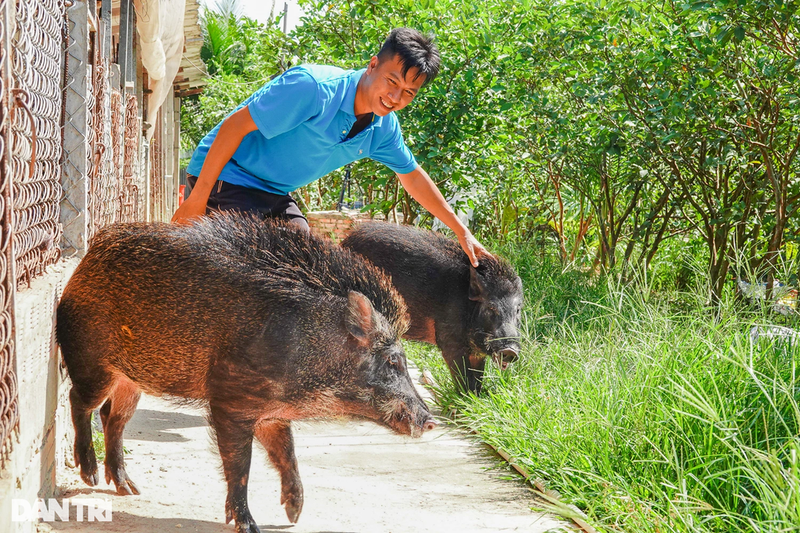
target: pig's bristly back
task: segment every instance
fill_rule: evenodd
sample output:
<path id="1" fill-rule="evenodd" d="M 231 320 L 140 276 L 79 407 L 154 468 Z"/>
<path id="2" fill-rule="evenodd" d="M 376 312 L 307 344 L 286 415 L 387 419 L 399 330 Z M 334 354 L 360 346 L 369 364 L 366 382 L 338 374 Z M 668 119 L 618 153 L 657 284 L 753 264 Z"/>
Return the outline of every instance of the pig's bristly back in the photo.
<path id="1" fill-rule="evenodd" d="M 457 241 L 439 233 L 418 228 L 377 221 L 371 221 L 358 224 L 342 243 L 343 247 L 359 250 L 375 246 L 376 243 L 382 243 L 390 250 L 402 249 L 403 253 L 398 260 L 414 265 L 417 258 L 426 258 L 431 262 L 430 267 L 440 270 L 446 270 L 467 277 L 470 266 L 468 258 Z M 503 279 L 513 283 L 517 278 L 517 272 L 506 260 L 498 256 L 482 258 L 477 270 L 483 275 L 497 279 Z"/>
<path id="2" fill-rule="evenodd" d="M 155 261 L 165 262 L 177 268 L 191 264 L 208 273 L 207 283 L 251 284 L 255 282 L 274 294 L 284 292 L 288 295 L 304 292 L 311 298 L 320 293 L 346 298 L 350 290 L 363 293 L 401 336 L 408 327 L 405 304 L 383 272 L 359 256 L 328 241 L 295 228 L 290 224 L 272 219 L 264 220 L 236 213 L 220 213 L 199 220 L 188 226 L 159 223 L 131 223 L 111 225 L 101 229 L 92 240 L 88 256 L 94 256 L 95 260 L 112 265 L 122 261 L 135 265 L 151 264 Z M 187 273 L 198 268 L 186 268 Z"/>

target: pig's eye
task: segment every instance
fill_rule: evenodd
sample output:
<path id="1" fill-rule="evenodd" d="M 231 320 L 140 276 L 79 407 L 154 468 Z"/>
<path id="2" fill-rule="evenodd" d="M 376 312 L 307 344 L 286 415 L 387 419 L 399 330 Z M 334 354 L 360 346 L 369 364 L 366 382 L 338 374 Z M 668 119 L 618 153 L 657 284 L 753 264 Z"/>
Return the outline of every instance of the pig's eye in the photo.
<path id="1" fill-rule="evenodd" d="M 398 353 L 395 351 L 389 351 L 386 355 L 386 359 L 388 363 L 392 366 L 403 369 L 403 362 L 402 353 Z"/>

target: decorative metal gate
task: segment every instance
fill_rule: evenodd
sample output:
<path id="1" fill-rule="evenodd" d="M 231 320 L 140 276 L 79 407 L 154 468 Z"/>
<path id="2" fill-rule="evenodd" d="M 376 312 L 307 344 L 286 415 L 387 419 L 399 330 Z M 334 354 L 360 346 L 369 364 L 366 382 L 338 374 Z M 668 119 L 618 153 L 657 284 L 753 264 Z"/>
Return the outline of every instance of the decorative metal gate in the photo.
<path id="1" fill-rule="evenodd" d="M 103 56 L 106 48 L 94 32 L 94 51 L 93 101 L 90 140 L 93 157 L 93 167 L 90 173 L 89 206 L 90 216 L 89 237 L 105 225 L 117 222 L 139 220 L 137 213 L 139 189 L 137 185 L 139 169 L 138 163 L 141 122 L 138 116 L 138 103 L 135 95 L 123 92 L 110 75 L 114 58 Z M 129 33 L 133 31 L 132 23 L 126 20 L 125 32 Z M 132 61 L 132 56 L 128 58 L 118 57 L 117 61 L 127 64 Z M 102 9 L 111 8 L 112 1 L 104 0 Z M 112 21 L 110 15 L 103 15 L 102 20 Z"/>
<path id="2" fill-rule="evenodd" d="M 0 237 L 0 357 L 0 459 L 5 454 L 11 433 L 18 425 L 17 381 L 14 373 L 13 318 L 13 296 L 17 285 L 28 282 L 60 257 L 61 226 L 59 220 L 61 161 L 61 145 L 63 57 L 65 22 L 65 0 L 1 0 L 0 5 L 0 71 L 0 175 L 2 230 Z M 5 42 L 10 42 L 11 50 L 4 49 Z"/>
<path id="3" fill-rule="evenodd" d="M 0 462 L 3 462 L 8 451 L 6 446 L 18 421 L 17 382 L 14 372 L 14 352 L 11 336 L 12 332 L 13 300 L 12 296 L 15 284 L 12 274 L 12 270 L 9 266 L 12 259 L 10 243 L 11 231 L 10 177 L 6 155 L 6 139 L 8 135 L 8 98 L 8 89 L 5 77 L 5 68 L 8 52 L 5 48 L 6 36 L 5 14 L 6 10 L 5 0 L 0 2 L 0 68 L 2 72 L 0 76 L 0 221 L 3 225 L 0 229 Z"/>
<path id="4" fill-rule="evenodd" d="M 114 170 L 114 149 L 112 138 L 112 111 L 111 106 L 112 98 L 108 73 L 109 63 L 108 58 L 101 57 L 100 46 L 96 46 L 94 77 L 94 97 L 95 101 L 92 126 L 93 132 L 93 142 L 94 166 L 90 175 L 90 201 L 89 210 L 91 214 L 91 219 L 89 233 L 90 238 L 100 228 L 106 225 L 117 221 L 119 216 L 119 203 L 116 199 L 119 187 Z"/>
<path id="5" fill-rule="evenodd" d="M 63 101 L 61 85 L 63 78 L 63 55 L 65 16 L 64 0 L 18 0 L 16 4 L 16 31 L 12 39 L 12 68 L 13 88 L 10 92 L 15 104 L 10 114 L 10 131 L 11 153 L 10 170 L 13 177 L 12 194 L 14 212 L 12 244 L 16 265 L 17 282 L 28 282 L 60 257 L 61 226 L 59 220 L 61 161 L 61 124 Z"/>
<path id="6" fill-rule="evenodd" d="M 168 221 L 170 203 L 164 181 L 168 136 L 162 136 L 160 115 L 149 162 L 146 156 L 147 148 L 143 144 L 140 103 L 135 95 L 141 91 L 134 49 L 135 19 L 132 0 L 0 0 L 0 464 L 7 455 L 11 435 L 20 423 L 15 360 L 19 353 L 14 346 L 14 295 L 62 256 L 82 253 L 88 240 L 100 227 L 113 222 L 143 220 L 151 210 L 151 219 Z M 152 168 L 151 182 L 145 174 L 150 162 Z M 66 236 L 61 221 L 63 201 Z"/>

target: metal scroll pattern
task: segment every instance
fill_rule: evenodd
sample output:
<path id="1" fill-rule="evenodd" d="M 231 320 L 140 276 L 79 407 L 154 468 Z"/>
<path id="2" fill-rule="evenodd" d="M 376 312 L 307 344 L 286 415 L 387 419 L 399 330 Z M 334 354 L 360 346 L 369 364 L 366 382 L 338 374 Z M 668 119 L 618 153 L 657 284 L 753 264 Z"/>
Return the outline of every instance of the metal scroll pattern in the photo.
<path id="1" fill-rule="evenodd" d="M 45 267 L 57 261 L 60 256 L 60 241 L 62 230 L 59 218 L 61 159 L 61 130 L 60 126 L 63 100 L 61 91 L 63 30 L 65 8 L 63 0 L 18 0 L 16 4 L 16 32 L 12 39 L 11 69 L 15 87 L 10 90 L 11 112 L 8 140 L 11 144 L 10 172 L 13 177 L 13 254 L 15 258 L 17 283 L 30 283 L 31 278 L 43 272 Z"/>
<path id="2" fill-rule="evenodd" d="M 152 215 L 154 220 L 162 220 L 166 216 L 165 173 L 164 165 L 162 128 L 163 114 L 163 110 L 157 114 L 157 117 L 150 155 L 151 161 L 151 181 L 150 185 L 151 191 L 151 205 L 153 210 Z"/>
<path id="3" fill-rule="evenodd" d="M 91 221 L 90 236 L 103 226 L 113 223 L 119 220 L 120 205 L 118 199 L 120 184 L 119 176 L 114 167 L 114 152 L 112 118 L 112 91 L 108 74 L 109 68 L 108 58 L 99 57 L 99 45 L 94 74 L 94 90 L 95 106 L 93 114 L 92 134 L 94 162 L 90 177 L 90 201 Z"/>
<path id="4" fill-rule="evenodd" d="M 121 220 L 127 222 L 143 220 L 139 213 L 139 191 L 141 187 L 139 180 L 140 171 L 138 167 L 139 147 L 139 140 L 141 129 L 141 122 L 138 116 L 138 102 L 135 95 L 126 94 L 124 141 L 123 187 L 120 194 L 121 210 Z"/>
<path id="5" fill-rule="evenodd" d="M 92 125 L 89 137 L 94 160 L 90 172 L 90 204 L 91 220 L 90 235 L 105 225 L 122 221 L 142 220 L 138 213 L 138 178 L 139 174 L 138 153 L 141 128 L 136 97 L 122 92 L 111 86 L 109 60 L 98 55 L 96 57 L 94 81 L 94 104 Z"/>
<path id="6" fill-rule="evenodd" d="M 112 88 L 110 101 L 111 105 L 111 160 L 112 162 L 110 172 L 112 173 L 111 180 L 115 188 L 117 203 L 115 208 L 116 214 L 115 221 L 122 221 L 122 195 L 123 171 L 124 143 L 123 145 L 124 122 L 125 116 L 123 102 L 123 94 L 118 90 Z"/>
<path id="7" fill-rule="evenodd" d="M 81 223 L 86 222 L 86 236 L 89 241 L 102 226 L 121 221 L 137 221 L 145 219 L 140 211 L 139 190 L 145 190 L 140 150 L 141 124 L 137 98 L 126 90 L 119 90 L 119 72 L 110 57 L 105 56 L 101 32 L 89 29 L 85 42 L 71 41 L 69 64 L 80 63 L 86 70 L 89 87 L 83 86 L 84 78 L 67 78 L 66 86 L 69 95 L 76 104 L 82 100 L 85 105 L 76 112 L 81 120 L 65 124 L 70 135 L 67 161 L 70 179 L 64 182 L 67 188 L 87 187 L 87 203 L 82 218 L 80 208 L 65 198 L 67 225 L 74 221 Z M 106 17 L 96 18 L 89 9 L 89 21 L 106 24 Z M 65 248 L 71 251 L 79 248 L 65 238 Z M 86 183 L 79 179 L 84 175 L 80 168 L 85 168 Z M 74 34 L 84 36 L 81 30 Z M 76 14 L 76 20 L 84 15 Z"/>
<path id="8" fill-rule="evenodd" d="M 12 432 L 18 423 L 18 409 L 17 382 L 14 370 L 14 349 L 11 337 L 12 295 L 15 284 L 8 267 L 10 226 L 10 216 L 8 199 L 9 191 L 9 175 L 7 162 L 5 141 L 8 131 L 7 120 L 8 110 L 6 105 L 7 81 L 4 76 L 0 76 L 0 219 L 2 223 L 0 230 L 0 464 L 5 461 Z M 7 51 L 4 47 L 6 30 L 2 14 L 5 8 L 5 0 L 0 0 L 0 68 L 6 63 Z"/>

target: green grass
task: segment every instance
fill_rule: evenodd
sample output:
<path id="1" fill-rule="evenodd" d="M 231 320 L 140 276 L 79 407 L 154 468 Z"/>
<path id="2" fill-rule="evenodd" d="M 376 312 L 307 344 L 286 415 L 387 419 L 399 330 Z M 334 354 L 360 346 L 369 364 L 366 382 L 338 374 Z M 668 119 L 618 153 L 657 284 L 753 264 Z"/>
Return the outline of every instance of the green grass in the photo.
<path id="1" fill-rule="evenodd" d="M 92 416 L 92 441 L 98 463 L 104 461 L 106 453 L 105 446 L 104 433 L 99 427 L 99 414 L 97 417 L 93 411 Z"/>
<path id="2" fill-rule="evenodd" d="M 667 297 L 657 294 L 644 278 L 630 284 L 593 281 L 578 272 L 564 272 L 511 253 L 526 286 L 522 357 L 505 374 L 492 367 L 485 376 L 485 391 L 480 398 L 456 395 L 438 350 L 410 345 L 408 354 L 436 377 L 444 413 L 455 409 L 457 422 L 475 431 L 486 442 L 503 449 L 532 474 L 588 514 L 591 523 L 600 530 L 637 532 L 797 532 L 800 521 L 800 405 L 800 378 L 797 367 L 798 349 L 763 342 L 751 346 L 748 333 L 756 318 L 726 307 L 714 317 L 701 307 L 699 297 L 687 312 L 686 302 L 703 292 Z"/>

